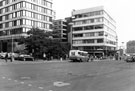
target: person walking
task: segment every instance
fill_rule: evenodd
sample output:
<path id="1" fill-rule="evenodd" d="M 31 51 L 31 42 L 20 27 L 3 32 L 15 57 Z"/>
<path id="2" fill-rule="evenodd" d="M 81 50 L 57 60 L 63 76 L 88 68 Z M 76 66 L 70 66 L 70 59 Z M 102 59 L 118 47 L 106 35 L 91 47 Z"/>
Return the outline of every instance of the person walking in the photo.
<path id="1" fill-rule="evenodd" d="M 43 59 L 46 60 L 46 55 L 47 54 L 43 53 Z"/>
<path id="2" fill-rule="evenodd" d="M 8 60 L 8 53 L 6 53 L 5 58 L 6 63 Z"/>

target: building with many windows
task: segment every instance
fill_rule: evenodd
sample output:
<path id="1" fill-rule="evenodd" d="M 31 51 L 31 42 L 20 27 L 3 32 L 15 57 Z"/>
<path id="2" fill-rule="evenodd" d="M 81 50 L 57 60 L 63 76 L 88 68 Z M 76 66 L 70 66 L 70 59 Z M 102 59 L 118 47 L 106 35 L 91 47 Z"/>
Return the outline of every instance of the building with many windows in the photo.
<path id="1" fill-rule="evenodd" d="M 129 54 L 135 54 L 135 40 L 131 40 L 133 41 L 128 41 L 126 45 L 126 53 Z M 120 49 L 124 49 L 124 45 L 123 48 Z"/>
<path id="2" fill-rule="evenodd" d="M 68 41 L 67 37 L 68 39 L 67 32 L 67 21 L 64 19 L 57 19 L 59 20 L 54 20 L 53 23 L 53 27 L 54 31 L 59 31 L 60 33 L 60 37 L 62 41 L 63 42 L 67 42 Z"/>
<path id="3" fill-rule="evenodd" d="M 113 55 L 115 51 L 116 53 L 117 41 L 117 35 L 115 30 L 116 28 L 116 23 L 113 19 L 106 11 L 103 6 L 98 6 L 100 7 L 96 7 L 85 9 L 77 10 L 73 10 L 72 15 L 73 19 L 72 34 L 72 48 L 75 49 L 83 50 L 87 51 L 91 54 L 96 55 Z"/>
<path id="4" fill-rule="evenodd" d="M 48 31 L 52 30 L 52 20 L 54 16 L 54 13 L 52 9 L 52 0 L 0 0 L 0 52 L 2 51 L 4 52 L 11 51 L 11 42 L 13 38 L 14 40 L 14 48 L 16 44 L 15 40 L 16 41 L 21 37 L 27 36 L 26 33 L 28 31 L 32 28 L 35 27 L 37 27 L 46 31 Z"/>

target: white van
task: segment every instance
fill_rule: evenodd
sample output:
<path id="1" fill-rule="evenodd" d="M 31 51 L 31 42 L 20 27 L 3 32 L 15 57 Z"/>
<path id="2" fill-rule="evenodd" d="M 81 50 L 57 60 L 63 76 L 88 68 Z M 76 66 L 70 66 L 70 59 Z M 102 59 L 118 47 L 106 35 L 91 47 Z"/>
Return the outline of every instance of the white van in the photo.
<path id="1" fill-rule="evenodd" d="M 84 51 L 76 50 L 70 50 L 69 55 L 69 59 L 74 62 L 76 61 L 77 62 L 88 62 L 89 60 L 89 56 L 88 52 Z"/>

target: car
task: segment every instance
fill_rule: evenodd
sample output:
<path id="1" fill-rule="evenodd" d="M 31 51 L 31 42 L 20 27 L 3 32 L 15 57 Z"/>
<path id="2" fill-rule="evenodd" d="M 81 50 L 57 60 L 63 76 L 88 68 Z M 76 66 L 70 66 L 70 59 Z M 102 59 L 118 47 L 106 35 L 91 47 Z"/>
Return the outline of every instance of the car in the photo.
<path id="1" fill-rule="evenodd" d="M 1 52 L 0 54 L 0 58 L 3 59 L 5 58 L 6 52 Z"/>
<path id="2" fill-rule="evenodd" d="M 24 61 L 34 61 L 34 57 L 33 57 L 29 55 L 24 54 L 20 54 L 19 56 L 15 58 L 15 60 Z"/>
<path id="3" fill-rule="evenodd" d="M 135 62 L 135 55 L 126 55 L 125 61 L 128 62 Z"/>

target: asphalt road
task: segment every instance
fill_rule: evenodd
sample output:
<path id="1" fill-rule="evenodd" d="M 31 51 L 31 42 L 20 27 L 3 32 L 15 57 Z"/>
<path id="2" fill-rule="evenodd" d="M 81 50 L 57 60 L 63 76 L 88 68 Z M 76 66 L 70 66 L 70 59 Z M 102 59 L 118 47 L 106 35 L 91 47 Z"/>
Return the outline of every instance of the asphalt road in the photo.
<path id="1" fill-rule="evenodd" d="M 0 91 L 135 91 L 135 63 L 127 63 L 123 61 L 117 61 L 113 60 L 115 61 L 111 61 L 91 62 L 78 63 L 62 62 L 19 62 L 7 63 L 1 62 L 0 65 Z"/>

